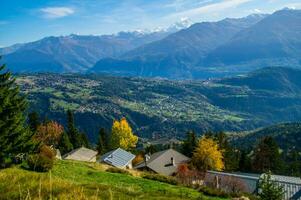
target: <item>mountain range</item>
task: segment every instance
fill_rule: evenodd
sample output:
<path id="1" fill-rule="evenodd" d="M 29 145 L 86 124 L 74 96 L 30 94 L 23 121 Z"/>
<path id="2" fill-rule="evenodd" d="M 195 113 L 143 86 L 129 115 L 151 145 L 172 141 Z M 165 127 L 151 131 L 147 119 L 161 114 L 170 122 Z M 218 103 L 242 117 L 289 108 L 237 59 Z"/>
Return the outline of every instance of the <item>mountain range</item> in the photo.
<path id="1" fill-rule="evenodd" d="M 47 37 L 37 41 L 22 44 L 18 44 L 3 48 L 0 48 L 0 55 L 4 55 L 4 59 L 3 61 L 9 65 L 11 70 L 15 72 L 55 72 L 59 73 L 66 72 L 83 72 L 90 68 L 100 59 L 108 57 L 117 57 L 128 51 L 136 48 L 147 43 L 159 40 L 172 33 L 184 28 L 187 28 L 191 23 L 187 18 L 164 29 L 160 28 L 153 30 L 139 30 L 131 32 L 121 32 L 111 35 L 103 35 L 99 36 L 91 35 L 78 35 L 72 34 L 68 36 L 51 37 Z"/>
<path id="2" fill-rule="evenodd" d="M 301 68 L 301 62 L 300 58 L 301 50 L 301 10 L 284 9 L 271 14 L 252 15 L 242 18 L 233 19 L 229 18 L 215 22 L 204 22 L 191 25 L 186 21 L 176 25 L 169 29 L 149 32 L 124 32 L 114 35 L 92 36 L 84 36 L 74 35 L 58 37 L 48 37 L 35 42 L 14 45 L 9 47 L 0 49 L 0 54 L 4 55 L 4 61 L 9 65 L 11 70 L 18 72 L 73 72 L 100 73 L 147 77 L 160 77 L 174 79 L 190 79 L 220 77 L 245 73 L 257 69 L 265 67 L 281 66 Z"/>

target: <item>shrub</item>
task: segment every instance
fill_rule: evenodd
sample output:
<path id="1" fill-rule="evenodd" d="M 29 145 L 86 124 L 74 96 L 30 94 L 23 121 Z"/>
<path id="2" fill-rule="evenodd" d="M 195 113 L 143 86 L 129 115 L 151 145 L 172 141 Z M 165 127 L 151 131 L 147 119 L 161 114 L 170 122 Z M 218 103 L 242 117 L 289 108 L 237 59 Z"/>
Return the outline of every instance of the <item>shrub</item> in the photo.
<path id="1" fill-rule="evenodd" d="M 178 185 L 178 181 L 173 177 L 166 176 L 157 174 L 146 174 L 146 173 L 142 175 L 142 177 L 147 179 L 154 180 L 170 184 L 174 185 Z"/>
<path id="2" fill-rule="evenodd" d="M 51 159 L 46 156 L 42 154 L 34 154 L 29 156 L 27 162 L 29 169 L 34 171 L 41 172 L 46 172 L 53 168 L 53 159 Z"/>
<path id="3" fill-rule="evenodd" d="M 34 171 L 41 172 L 46 172 L 52 169 L 55 157 L 55 155 L 54 150 L 49 147 L 45 145 L 44 145 L 40 148 L 39 153 L 35 154 L 29 155 L 27 159 L 27 165 L 29 169 Z"/>
<path id="4" fill-rule="evenodd" d="M 232 196 L 226 192 L 219 189 L 212 188 L 204 186 L 203 186 L 199 188 L 200 192 L 201 192 L 206 195 L 216 197 L 229 198 Z"/>
<path id="5" fill-rule="evenodd" d="M 135 158 L 133 159 L 132 164 L 134 166 L 144 161 L 144 155 L 140 153 L 141 154 L 137 154 Z"/>
<path id="6" fill-rule="evenodd" d="M 283 199 L 284 193 L 284 191 L 283 186 L 280 186 L 271 179 L 271 175 L 272 174 L 268 173 L 262 176 L 259 181 L 259 196 L 261 200 L 267 200 L 271 199 L 275 200 L 279 200 Z"/>
<path id="7" fill-rule="evenodd" d="M 233 193 L 237 193 L 238 194 L 246 191 L 247 190 L 247 186 L 246 185 L 241 179 L 231 176 L 227 176 L 223 178 L 221 182 L 221 186 L 220 187 L 227 192 Z"/>
<path id="8" fill-rule="evenodd" d="M 131 173 L 126 170 L 118 168 L 112 167 L 110 169 L 109 167 L 106 171 L 106 172 L 117 173 L 129 175 L 131 175 Z"/>

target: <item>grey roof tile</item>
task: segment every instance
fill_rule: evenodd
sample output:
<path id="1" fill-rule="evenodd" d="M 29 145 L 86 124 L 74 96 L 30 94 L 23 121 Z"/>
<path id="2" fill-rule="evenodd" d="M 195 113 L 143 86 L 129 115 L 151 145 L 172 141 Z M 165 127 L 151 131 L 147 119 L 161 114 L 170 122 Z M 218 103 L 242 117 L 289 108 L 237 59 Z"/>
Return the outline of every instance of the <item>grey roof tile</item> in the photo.
<path id="1" fill-rule="evenodd" d="M 113 150 L 101 156 L 100 161 L 111 165 L 117 167 L 122 168 L 129 164 L 135 157 L 136 156 L 120 148 Z"/>

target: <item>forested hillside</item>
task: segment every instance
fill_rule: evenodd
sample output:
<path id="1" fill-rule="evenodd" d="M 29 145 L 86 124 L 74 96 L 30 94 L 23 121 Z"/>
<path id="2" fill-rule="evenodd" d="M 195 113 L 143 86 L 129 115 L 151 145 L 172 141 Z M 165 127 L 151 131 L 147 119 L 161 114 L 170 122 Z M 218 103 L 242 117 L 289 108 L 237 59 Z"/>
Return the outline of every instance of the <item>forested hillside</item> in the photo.
<path id="1" fill-rule="evenodd" d="M 280 148 L 286 152 L 291 150 L 295 150 L 300 153 L 301 149 L 300 145 L 301 143 L 301 123 L 283 123 L 263 128 L 252 131 L 239 134 L 235 134 L 233 138 L 234 138 L 233 142 L 236 146 L 244 148 L 251 148 L 251 147 L 256 145 L 260 139 L 264 137 L 269 136 L 273 137 L 279 145 Z"/>
<path id="2" fill-rule="evenodd" d="M 123 116 L 127 118 L 138 135 L 144 137 L 150 137 L 154 135 L 174 136 L 181 137 L 187 130 L 192 129 L 200 133 L 210 130 L 216 131 L 220 130 L 233 131 L 251 130 L 258 127 L 280 122 L 301 120 L 301 98 L 300 94 L 301 86 L 300 81 L 301 74 L 300 70 L 285 68 L 265 68 L 245 76 L 209 81 L 173 81 L 158 79 L 125 78 L 95 75 L 60 75 L 54 74 L 20 75 L 18 80 L 23 92 L 27 93 L 31 104 L 31 109 L 37 111 L 44 117 L 57 119 L 64 124 L 65 120 L 65 113 L 67 109 L 74 110 L 77 123 L 83 131 L 87 133 L 92 141 L 100 127 L 111 127 L 113 119 L 119 119 Z"/>

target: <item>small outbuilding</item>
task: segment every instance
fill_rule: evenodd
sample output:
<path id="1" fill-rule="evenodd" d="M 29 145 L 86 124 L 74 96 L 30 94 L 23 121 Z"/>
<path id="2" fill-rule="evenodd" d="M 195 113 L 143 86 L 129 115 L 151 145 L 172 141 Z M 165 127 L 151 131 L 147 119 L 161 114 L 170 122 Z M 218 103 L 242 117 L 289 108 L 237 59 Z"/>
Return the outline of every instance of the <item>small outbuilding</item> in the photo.
<path id="1" fill-rule="evenodd" d="M 151 155 L 146 155 L 145 157 L 145 161 L 142 162 L 138 164 L 133 168 L 138 169 L 144 169 L 148 170 L 164 175 L 172 175 L 177 172 L 178 166 L 181 164 L 186 163 L 190 161 L 190 158 L 189 158 L 173 149 L 170 149 L 158 152 L 157 152 Z"/>
<path id="2" fill-rule="evenodd" d="M 92 150 L 84 147 L 80 147 L 80 148 L 75 149 L 68 153 L 63 156 L 62 158 L 66 160 L 73 160 L 89 162 L 96 162 L 97 151 Z"/>
<path id="3" fill-rule="evenodd" d="M 120 148 L 118 148 L 116 149 L 106 153 L 100 157 L 99 162 L 103 162 L 118 168 L 121 168 L 132 169 L 132 161 L 135 157 L 135 155 Z"/>
<path id="4" fill-rule="evenodd" d="M 239 189 L 244 192 L 251 193 L 258 193 L 258 189 L 259 183 L 260 178 L 264 176 L 264 174 L 238 173 L 238 172 L 231 173 L 212 171 L 207 171 L 204 182 L 206 184 L 213 185 L 226 191 L 234 188 Z M 271 181 L 275 183 L 279 186 L 283 187 L 284 195 L 283 200 L 301 200 L 301 177 L 294 177 L 278 175 L 271 175 Z"/>

